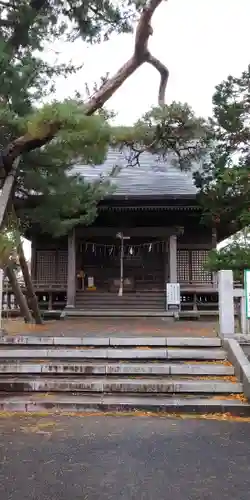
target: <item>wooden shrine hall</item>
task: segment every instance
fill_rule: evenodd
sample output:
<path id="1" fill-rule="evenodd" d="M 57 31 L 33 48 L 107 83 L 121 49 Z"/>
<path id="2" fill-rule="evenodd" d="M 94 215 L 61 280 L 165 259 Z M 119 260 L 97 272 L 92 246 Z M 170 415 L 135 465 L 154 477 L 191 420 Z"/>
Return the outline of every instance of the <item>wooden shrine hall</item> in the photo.
<path id="1" fill-rule="evenodd" d="M 59 309 L 75 315 L 94 312 L 114 314 L 131 313 L 166 315 L 173 315 L 173 310 L 166 305 L 166 288 L 168 283 L 180 283 L 181 310 L 198 310 L 217 309 L 217 289 L 216 276 L 204 269 L 208 253 L 216 244 L 216 236 L 211 227 L 204 226 L 201 222 L 201 209 L 197 200 L 197 192 L 192 179 L 192 174 L 182 172 L 171 162 L 160 161 L 151 154 L 146 152 L 141 155 L 140 166 L 128 167 L 124 153 L 110 150 L 103 165 L 92 167 L 84 165 L 77 165 L 74 171 L 82 175 L 90 182 L 97 179 L 100 174 L 107 175 L 115 165 L 123 167 L 113 180 L 115 186 L 111 193 L 99 204 L 98 215 L 93 225 L 88 227 L 77 227 L 66 237 L 54 240 L 49 234 L 42 234 L 37 230 L 33 230 L 28 236 L 32 241 L 32 276 L 41 307 L 48 309 Z M 227 235 L 220 234 L 218 239 L 223 239 Z"/>

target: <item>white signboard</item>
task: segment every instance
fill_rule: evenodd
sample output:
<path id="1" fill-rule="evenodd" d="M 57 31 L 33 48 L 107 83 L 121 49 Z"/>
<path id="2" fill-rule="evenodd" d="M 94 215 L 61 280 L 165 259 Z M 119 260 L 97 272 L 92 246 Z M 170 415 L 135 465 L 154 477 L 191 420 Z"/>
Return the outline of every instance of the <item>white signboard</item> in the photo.
<path id="1" fill-rule="evenodd" d="M 180 284 L 178 283 L 167 283 L 166 286 L 166 296 L 167 308 L 171 307 L 172 306 L 180 306 Z"/>
<path id="2" fill-rule="evenodd" d="M 94 277 L 90 276 L 88 278 L 88 288 L 93 288 L 94 286 Z"/>
<path id="3" fill-rule="evenodd" d="M 245 270 L 244 273 L 244 281 L 245 293 L 245 297 L 246 315 L 247 319 L 250 319 L 250 270 Z"/>

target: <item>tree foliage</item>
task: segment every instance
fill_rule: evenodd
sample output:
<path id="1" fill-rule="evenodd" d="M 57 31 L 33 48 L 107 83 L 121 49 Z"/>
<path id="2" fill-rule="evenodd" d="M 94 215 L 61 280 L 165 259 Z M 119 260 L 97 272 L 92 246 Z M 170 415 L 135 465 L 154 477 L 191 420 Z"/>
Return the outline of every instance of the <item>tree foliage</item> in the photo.
<path id="1" fill-rule="evenodd" d="M 243 270 L 250 267 L 250 241 L 249 237 L 250 213 L 250 125 L 249 118 L 250 114 L 250 66 L 238 77 L 230 76 L 217 87 L 213 99 L 213 116 L 210 121 L 210 131 L 208 137 L 208 149 L 209 153 L 202 169 L 196 173 L 196 183 L 200 191 L 200 197 L 204 210 L 204 219 L 219 230 L 226 226 L 228 234 L 236 234 L 229 243 L 219 250 L 214 250 L 210 253 L 207 265 L 210 270 L 215 271 L 222 269 L 233 269 L 236 279 L 243 280 Z"/>
<path id="2" fill-rule="evenodd" d="M 243 283 L 244 274 L 244 270 L 250 269 L 250 242 L 243 239 L 239 240 L 235 239 L 226 245 L 222 248 L 218 250 L 213 250 L 209 253 L 208 260 L 206 266 L 209 270 L 217 272 L 217 271 L 226 269 L 233 270 L 234 276 L 235 279 Z"/>
<path id="3" fill-rule="evenodd" d="M 213 116 L 210 122 L 209 149 L 210 153 L 201 171 L 196 174 L 196 183 L 201 193 L 201 198 L 204 208 L 205 218 L 213 222 L 214 226 L 218 227 L 227 224 L 232 234 L 250 223 L 250 145 L 250 123 L 249 119 L 250 107 L 250 67 L 239 77 L 229 76 L 226 81 L 217 86 L 213 99 Z"/>

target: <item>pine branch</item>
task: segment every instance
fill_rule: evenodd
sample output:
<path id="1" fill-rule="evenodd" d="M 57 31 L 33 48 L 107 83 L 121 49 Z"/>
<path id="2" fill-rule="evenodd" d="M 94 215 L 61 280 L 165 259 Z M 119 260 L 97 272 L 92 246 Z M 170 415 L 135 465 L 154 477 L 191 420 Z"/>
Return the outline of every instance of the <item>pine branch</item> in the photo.
<path id="1" fill-rule="evenodd" d="M 19 22 L 15 26 L 14 30 L 6 45 L 7 52 L 11 55 L 19 49 L 22 44 L 23 37 L 24 33 L 28 33 L 29 29 L 33 24 L 37 16 L 40 12 L 47 4 L 47 0 L 30 0 L 27 11 L 27 15 Z"/>
<path id="2" fill-rule="evenodd" d="M 144 63 L 147 62 L 152 65 L 159 71 L 161 78 L 158 101 L 159 105 L 165 104 L 165 91 L 168 79 L 169 72 L 165 65 L 153 56 L 151 54 L 148 49 L 148 43 L 152 30 L 150 22 L 155 11 L 162 2 L 162 0 L 150 0 L 148 6 L 143 9 L 136 30 L 134 52 L 132 56 L 118 71 L 113 77 L 109 78 L 101 88 L 89 100 L 85 106 L 85 112 L 88 117 L 102 107 L 107 101 L 125 81 L 131 75 Z M 39 148 L 52 140 L 56 135 L 62 125 L 59 120 L 51 123 L 47 124 L 45 133 L 35 137 L 28 133 L 12 142 L 5 150 L 3 154 L 6 171 L 10 169 L 14 159 L 26 152 Z M 31 3 L 35 13 L 37 14 L 39 8 L 42 8 L 46 0 L 33 0 Z"/>
<path id="3" fill-rule="evenodd" d="M 148 5 L 142 10 L 137 27 L 135 35 L 135 42 L 133 55 L 117 72 L 114 76 L 108 79 L 104 84 L 85 105 L 84 111 L 87 116 L 93 115 L 98 109 L 102 108 L 107 101 L 125 81 L 131 75 L 144 63 L 147 62 L 155 67 L 159 72 L 161 77 L 158 101 L 159 105 L 164 105 L 165 101 L 165 92 L 169 73 L 165 65 L 153 56 L 151 54 L 148 48 L 148 44 L 149 38 L 153 33 L 151 25 L 152 16 L 163 0 L 149 0 Z M 29 132 L 10 143 L 2 153 L 3 164 L 7 177 L 5 183 L 8 182 L 13 186 L 15 173 L 12 168 L 13 162 L 24 153 L 29 152 L 50 142 L 57 134 L 63 124 L 59 119 L 43 125 L 42 130 L 33 135 Z M 30 7 L 32 10 L 32 15 L 22 23 L 18 25 L 8 43 L 11 47 L 11 54 L 20 44 L 21 29 L 28 30 L 31 25 L 38 14 L 45 5 L 47 0 L 30 0 Z M 6 209 L 3 198 L 0 208 L 0 220 L 2 223 Z M 11 178 L 7 178 L 10 172 Z"/>

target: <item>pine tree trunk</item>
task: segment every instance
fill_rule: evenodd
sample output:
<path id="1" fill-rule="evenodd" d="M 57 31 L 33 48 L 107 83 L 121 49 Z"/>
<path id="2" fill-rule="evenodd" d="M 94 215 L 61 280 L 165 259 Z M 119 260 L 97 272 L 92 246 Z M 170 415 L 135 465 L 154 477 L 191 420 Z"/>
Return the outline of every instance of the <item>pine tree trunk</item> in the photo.
<path id="1" fill-rule="evenodd" d="M 20 309 L 21 314 L 23 317 L 26 323 L 32 323 L 33 319 L 30 311 L 25 297 L 23 293 L 17 280 L 16 275 L 14 270 L 11 266 L 7 266 L 6 270 L 6 274 L 8 278 L 12 288 L 14 294 Z"/>
<path id="2" fill-rule="evenodd" d="M 17 251 L 19 259 L 19 263 L 21 268 L 26 289 L 26 294 L 28 305 L 32 311 L 34 319 L 36 324 L 43 324 L 41 314 L 39 308 L 37 299 L 33 285 L 32 280 L 28 266 L 23 249 L 21 238 L 19 231 L 17 229 L 16 234 L 16 239 Z M 15 223 L 16 227 L 18 227 L 18 221 L 15 210 L 13 204 L 9 203 L 9 210 L 13 219 Z"/>
<path id="3" fill-rule="evenodd" d="M 43 324 L 42 318 L 41 315 L 39 308 L 37 299 L 33 285 L 28 266 L 25 257 L 22 244 L 21 239 L 20 239 L 17 246 L 17 250 L 19 259 L 19 261 L 23 276 L 25 284 L 27 295 L 29 307 L 30 307 L 33 313 L 34 319 L 36 324 Z"/>

